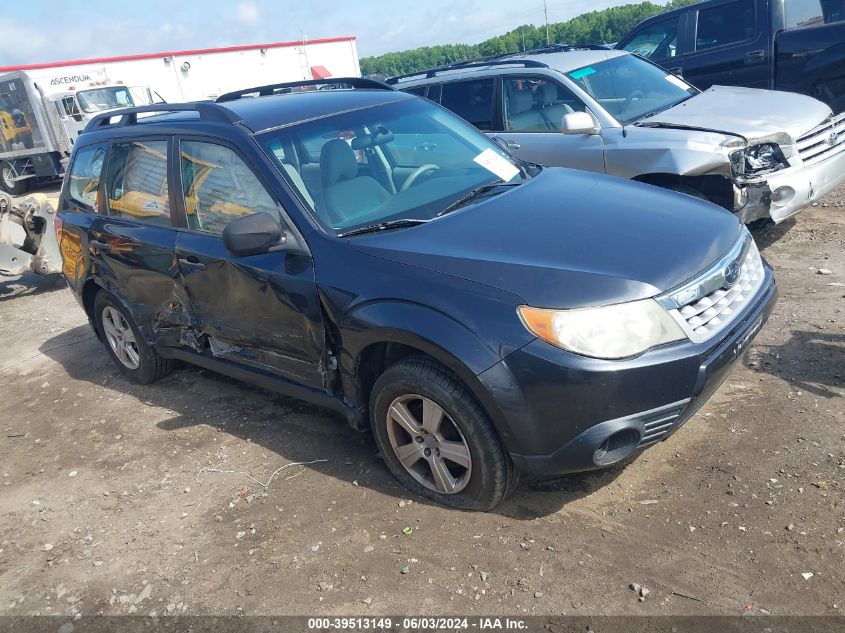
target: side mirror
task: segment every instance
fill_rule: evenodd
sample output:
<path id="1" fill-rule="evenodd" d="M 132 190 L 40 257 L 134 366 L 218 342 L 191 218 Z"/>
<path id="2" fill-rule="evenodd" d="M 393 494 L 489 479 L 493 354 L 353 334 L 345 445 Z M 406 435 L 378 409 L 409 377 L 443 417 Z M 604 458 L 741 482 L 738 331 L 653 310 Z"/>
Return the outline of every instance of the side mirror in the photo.
<path id="1" fill-rule="evenodd" d="M 251 215 L 241 217 L 227 224 L 222 235 L 225 248 L 235 257 L 239 257 L 266 253 L 274 247 L 283 245 L 286 239 L 277 221 L 268 213 L 259 212 Z"/>
<path id="2" fill-rule="evenodd" d="M 562 116 L 560 131 L 564 134 L 572 135 L 581 134 L 599 134 L 599 129 L 592 116 L 588 113 L 579 111 L 566 114 Z"/>

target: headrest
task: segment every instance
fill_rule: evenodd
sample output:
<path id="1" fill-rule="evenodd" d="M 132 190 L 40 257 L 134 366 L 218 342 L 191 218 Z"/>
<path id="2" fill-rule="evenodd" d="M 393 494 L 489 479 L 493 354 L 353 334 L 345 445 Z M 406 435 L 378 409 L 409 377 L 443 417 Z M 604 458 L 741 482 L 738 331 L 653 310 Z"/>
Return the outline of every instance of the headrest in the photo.
<path id="1" fill-rule="evenodd" d="M 544 83 L 537 89 L 535 99 L 539 105 L 544 106 L 551 104 L 558 98 L 557 89 L 552 83 Z"/>
<path id="2" fill-rule="evenodd" d="M 509 99 L 509 103 L 510 115 L 518 114 L 530 110 L 533 106 L 533 97 L 530 91 L 526 90 L 524 91 L 514 92 Z"/>
<path id="3" fill-rule="evenodd" d="M 354 178 L 358 173 L 358 167 L 355 153 L 347 142 L 342 139 L 333 139 L 325 143 L 321 151 L 320 162 L 322 178 L 324 186 L 331 185 L 343 180 Z"/>

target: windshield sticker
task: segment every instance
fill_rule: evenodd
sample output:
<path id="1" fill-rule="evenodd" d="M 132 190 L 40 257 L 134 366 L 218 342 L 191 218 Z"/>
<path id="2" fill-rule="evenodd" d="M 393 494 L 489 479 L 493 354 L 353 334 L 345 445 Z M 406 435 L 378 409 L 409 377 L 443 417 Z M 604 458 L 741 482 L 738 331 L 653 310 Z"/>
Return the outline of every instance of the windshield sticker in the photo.
<path id="1" fill-rule="evenodd" d="M 686 82 L 674 75 L 665 75 L 666 80 L 676 86 L 683 89 L 688 90 L 690 87 Z"/>
<path id="2" fill-rule="evenodd" d="M 475 157 L 474 161 L 507 183 L 519 173 L 519 169 L 506 159 L 492 149 L 488 148 Z"/>
<path id="3" fill-rule="evenodd" d="M 569 73 L 569 76 L 574 80 L 578 80 L 593 74 L 597 71 L 591 67 L 585 67 L 578 70 Z"/>

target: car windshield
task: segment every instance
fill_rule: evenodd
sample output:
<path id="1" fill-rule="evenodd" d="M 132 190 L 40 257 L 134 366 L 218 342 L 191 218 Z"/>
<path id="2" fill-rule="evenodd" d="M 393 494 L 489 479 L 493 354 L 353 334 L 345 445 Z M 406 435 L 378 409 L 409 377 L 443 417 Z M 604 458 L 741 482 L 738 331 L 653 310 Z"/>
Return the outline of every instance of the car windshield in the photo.
<path id="1" fill-rule="evenodd" d="M 131 94 L 129 89 L 125 87 L 110 87 L 78 91 L 77 96 L 81 109 L 87 113 L 91 113 L 103 111 L 116 108 L 129 107 L 136 105 Z"/>
<path id="2" fill-rule="evenodd" d="M 424 221 L 430 220 L 471 193 L 480 195 L 501 181 L 517 183 L 523 176 L 511 157 L 490 139 L 451 113 L 422 99 L 414 98 L 330 116 L 258 135 L 259 142 L 323 227 L 338 234 L 397 220 Z"/>
<path id="3" fill-rule="evenodd" d="M 697 94 L 698 90 L 676 76 L 669 73 L 657 66 L 634 55 L 621 55 L 567 72 L 567 76 L 595 99 L 612 115 L 623 124 L 628 124 L 669 108 Z"/>

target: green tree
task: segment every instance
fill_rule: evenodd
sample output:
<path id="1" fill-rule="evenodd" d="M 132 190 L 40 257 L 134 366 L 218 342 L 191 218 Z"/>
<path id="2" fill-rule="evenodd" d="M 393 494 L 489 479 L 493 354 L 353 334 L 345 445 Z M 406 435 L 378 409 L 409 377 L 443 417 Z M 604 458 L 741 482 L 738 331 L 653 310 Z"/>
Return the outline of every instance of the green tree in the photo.
<path id="1" fill-rule="evenodd" d="M 546 45 L 546 27 L 526 24 L 477 44 L 444 44 L 417 48 L 399 52 L 392 52 L 377 56 L 361 58 L 360 62 L 362 75 L 381 74 L 387 76 L 405 74 L 476 57 L 505 54 Z M 618 41 L 639 22 L 661 12 L 693 4 L 696 0 L 673 0 L 664 7 L 648 1 L 585 13 L 565 22 L 549 24 L 550 37 L 553 42 L 570 44 L 607 43 Z"/>

